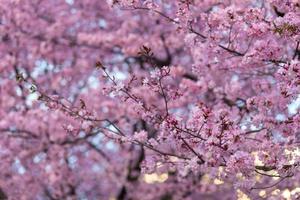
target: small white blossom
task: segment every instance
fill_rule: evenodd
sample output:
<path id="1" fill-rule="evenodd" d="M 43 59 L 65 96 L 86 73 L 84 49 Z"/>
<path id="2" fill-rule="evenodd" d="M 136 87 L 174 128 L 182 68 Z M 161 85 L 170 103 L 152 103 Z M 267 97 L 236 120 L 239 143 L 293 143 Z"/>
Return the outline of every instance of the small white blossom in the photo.
<path id="1" fill-rule="evenodd" d="M 115 86 L 116 91 L 120 91 L 120 90 L 124 89 L 125 86 L 124 83 L 120 82 L 116 85 L 116 88 Z"/>
<path id="2" fill-rule="evenodd" d="M 74 128 L 70 123 L 66 128 L 68 132 L 73 132 L 74 130 Z"/>
<path id="3" fill-rule="evenodd" d="M 147 85 L 149 83 L 149 79 L 148 78 L 144 78 L 142 82 L 143 85 Z"/>

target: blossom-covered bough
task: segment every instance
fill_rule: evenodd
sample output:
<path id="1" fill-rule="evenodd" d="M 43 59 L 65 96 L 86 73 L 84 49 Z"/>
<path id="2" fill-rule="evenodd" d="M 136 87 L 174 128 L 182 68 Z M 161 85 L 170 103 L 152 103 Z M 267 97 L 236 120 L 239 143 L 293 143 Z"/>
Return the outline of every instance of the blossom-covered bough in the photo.
<path id="1" fill-rule="evenodd" d="M 299 112 L 300 74 L 300 3 L 296 0 L 109 0 L 105 1 L 91 0 L 0 0 L 0 159 L 0 199 L 147 199 L 173 200 L 180 199 L 236 199 L 240 198 L 299 199 L 299 167 L 300 117 Z"/>

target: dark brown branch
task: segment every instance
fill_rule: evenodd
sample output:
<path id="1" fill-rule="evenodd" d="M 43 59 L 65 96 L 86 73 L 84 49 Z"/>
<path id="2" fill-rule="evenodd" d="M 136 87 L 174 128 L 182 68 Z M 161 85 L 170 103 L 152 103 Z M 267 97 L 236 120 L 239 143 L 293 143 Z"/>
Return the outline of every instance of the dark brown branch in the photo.
<path id="1" fill-rule="evenodd" d="M 287 178 L 292 177 L 292 175 L 287 175 L 289 176 L 286 176 L 282 178 L 277 182 L 268 186 L 254 187 L 251 188 L 251 190 L 262 189 L 266 189 L 271 188 L 277 185 L 283 181 Z"/>
<path id="2" fill-rule="evenodd" d="M 184 138 L 181 138 L 181 139 L 188 148 L 189 150 L 193 152 L 193 154 L 194 154 L 198 157 L 201 162 L 201 164 L 205 163 L 205 162 L 201 156 L 201 155 L 198 154 L 187 142 Z"/>

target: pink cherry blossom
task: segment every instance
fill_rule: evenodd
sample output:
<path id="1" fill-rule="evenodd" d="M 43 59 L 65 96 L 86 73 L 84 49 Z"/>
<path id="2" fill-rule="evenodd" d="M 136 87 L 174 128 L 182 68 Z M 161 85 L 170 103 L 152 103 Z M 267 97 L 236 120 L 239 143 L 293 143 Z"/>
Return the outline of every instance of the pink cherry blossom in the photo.
<path id="1" fill-rule="evenodd" d="M 124 200 L 128 199 L 159 200 L 234 199 L 243 194 L 252 199 L 282 199 L 286 192 L 298 188 L 299 178 L 300 76 L 300 3 L 296 0 L 144 0 L 50 0 L 0 0 L 0 159 L 0 199 L 83 199 Z M 298 199 L 296 192 L 290 192 L 291 198 Z"/>

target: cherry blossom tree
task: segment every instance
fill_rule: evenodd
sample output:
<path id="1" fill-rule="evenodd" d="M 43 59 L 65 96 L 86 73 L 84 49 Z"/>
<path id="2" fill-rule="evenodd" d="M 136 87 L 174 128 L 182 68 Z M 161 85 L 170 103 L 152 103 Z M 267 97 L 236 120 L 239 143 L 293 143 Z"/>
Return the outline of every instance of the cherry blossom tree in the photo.
<path id="1" fill-rule="evenodd" d="M 298 110 L 300 97 L 300 2 L 295 0 L 88 0 L 0 0 L 0 178 L 0 199 L 42 200 L 79 199 L 135 200 L 255 199 L 269 199 L 299 199 L 300 161 L 300 115 Z"/>

